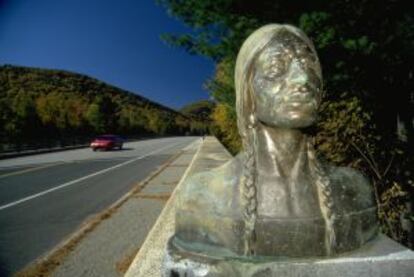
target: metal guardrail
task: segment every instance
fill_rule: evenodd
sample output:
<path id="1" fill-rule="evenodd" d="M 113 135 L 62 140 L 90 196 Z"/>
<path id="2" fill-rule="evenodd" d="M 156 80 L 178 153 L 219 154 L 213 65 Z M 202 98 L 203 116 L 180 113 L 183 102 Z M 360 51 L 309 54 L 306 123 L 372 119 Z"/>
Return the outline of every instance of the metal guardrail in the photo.
<path id="1" fill-rule="evenodd" d="M 26 156 L 39 154 L 56 152 L 70 150 L 85 148 L 89 146 L 89 142 L 93 139 L 88 139 L 82 140 L 83 142 L 77 144 L 55 143 L 54 146 L 49 146 L 46 144 L 41 144 L 36 146 L 34 145 L 27 145 L 19 148 L 15 147 L 11 147 L 7 150 L 0 151 L 0 160 L 5 159 L 23 156 Z M 138 141 L 142 140 L 160 138 L 160 136 L 134 136 L 127 139 L 124 141 L 127 142 Z M 167 135 L 162 137 L 168 137 Z"/>
<path id="2" fill-rule="evenodd" d="M 18 151 L 14 151 L 0 152 L 0 159 L 4 159 L 17 157 L 24 156 L 39 154 L 63 151 L 76 149 L 85 148 L 89 146 L 89 144 L 80 144 L 82 145 L 77 145 L 61 147 L 56 147 L 46 148 L 34 149 Z"/>

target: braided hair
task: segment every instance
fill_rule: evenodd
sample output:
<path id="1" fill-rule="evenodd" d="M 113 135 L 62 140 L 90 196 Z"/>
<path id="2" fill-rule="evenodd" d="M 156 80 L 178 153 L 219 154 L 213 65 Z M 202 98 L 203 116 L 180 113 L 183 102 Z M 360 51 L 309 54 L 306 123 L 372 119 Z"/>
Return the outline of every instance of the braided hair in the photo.
<path id="1" fill-rule="evenodd" d="M 256 166 L 255 148 L 256 142 L 256 131 L 253 126 L 248 131 L 248 138 L 243 141 L 245 152 L 245 157 L 243 167 L 243 173 L 240 186 L 243 206 L 244 232 L 244 255 L 254 255 L 254 243 L 256 238 L 255 233 L 255 226 L 257 215 L 257 194 L 256 181 L 257 177 Z"/>

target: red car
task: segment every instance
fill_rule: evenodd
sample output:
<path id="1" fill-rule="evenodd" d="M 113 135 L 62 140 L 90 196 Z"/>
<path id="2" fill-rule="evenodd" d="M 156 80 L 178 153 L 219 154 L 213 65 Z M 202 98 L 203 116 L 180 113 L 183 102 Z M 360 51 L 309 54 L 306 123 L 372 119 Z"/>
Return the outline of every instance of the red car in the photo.
<path id="1" fill-rule="evenodd" d="M 91 143 L 90 146 L 94 152 L 98 149 L 108 150 L 112 149 L 117 148 L 120 150 L 122 149 L 124 140 L 122 137 L 115 135 L 104 135 L 96 137 Z"/>

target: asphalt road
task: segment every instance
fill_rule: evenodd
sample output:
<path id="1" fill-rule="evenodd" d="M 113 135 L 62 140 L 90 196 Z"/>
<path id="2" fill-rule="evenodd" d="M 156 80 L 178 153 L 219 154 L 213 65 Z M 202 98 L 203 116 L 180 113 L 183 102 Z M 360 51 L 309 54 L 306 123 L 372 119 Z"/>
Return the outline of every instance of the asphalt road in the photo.
<path id="1" fill-rule="evenodd" d="M 144 179 L 159 166 L 166 162 L 170 157 L 196 140 L 196 137 L 175 137 L 132 142 L 124 145 L 124 150 L 117 151 L 94 152 L 89 149 L 73 150 L 4 160 L 0 160 L 0 276 L 9 276 L 49 251 L 72 233 L 89 217 L 102 211 L 120 198 L 139 182 Z"/>

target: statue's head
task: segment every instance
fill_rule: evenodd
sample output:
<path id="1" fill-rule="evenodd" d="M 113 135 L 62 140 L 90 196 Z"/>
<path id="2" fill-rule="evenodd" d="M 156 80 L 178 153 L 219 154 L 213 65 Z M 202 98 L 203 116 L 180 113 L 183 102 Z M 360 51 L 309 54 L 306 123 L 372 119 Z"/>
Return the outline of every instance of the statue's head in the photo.
<path id="1" fill-rule="evenodd" d="M 253 126 L 258 122 L 271 127 L 288 128 L 302 128 L 310 126 L 315 122 L 322 92 L 322 75 L 318 57 L 311 42 L 303 32 L 297 28 L 289 25 L 269 24 L 252 33 L 242 46 L 237 59 L 235 76 L 238 119 L 240 134 L 244 136 L 246 128 Z"/>

